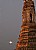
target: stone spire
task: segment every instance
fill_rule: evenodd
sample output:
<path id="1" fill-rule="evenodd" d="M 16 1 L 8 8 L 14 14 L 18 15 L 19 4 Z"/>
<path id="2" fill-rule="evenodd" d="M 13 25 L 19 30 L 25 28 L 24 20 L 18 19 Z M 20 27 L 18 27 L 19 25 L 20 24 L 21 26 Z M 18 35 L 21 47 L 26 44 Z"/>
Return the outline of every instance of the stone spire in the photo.
<path id="1" fill-rule="evenodd" d="M 16 49 L 14 50 L 36 50 L 36 29 L 35 16 L 35 10 L 34 1 L 30 0 L 24 0 L 22 12 L 22 23 L 20 32 L 17 44 L 16 45 Z"/>

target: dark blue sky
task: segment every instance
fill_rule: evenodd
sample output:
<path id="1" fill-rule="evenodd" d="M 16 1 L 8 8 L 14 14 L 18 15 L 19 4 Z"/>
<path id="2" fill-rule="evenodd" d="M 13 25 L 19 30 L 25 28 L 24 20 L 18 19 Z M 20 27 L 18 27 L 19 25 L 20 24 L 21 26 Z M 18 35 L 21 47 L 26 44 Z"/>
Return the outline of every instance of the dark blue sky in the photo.
<path id="1" fill-rule="evenodd" d="M 20 27 L 22 23 L 21 22 L 22 19 L 21 19 L 23 17 L 21 16 L 22 15 L 22 5 L 23 5 L 23 0 L 0 0 L 0 50 L 14 50 L 16 46 L 16 43 L 18 39 L 18 36 L 20 34 Z M 12 43 L 12 45 L 9 45 L 9 41 L 12 40 L 13 43 Z M 36 6 L 36 0 L 35 0 L 35 6 Z M 36 8 L 36 7 L 35 7 Z"/>

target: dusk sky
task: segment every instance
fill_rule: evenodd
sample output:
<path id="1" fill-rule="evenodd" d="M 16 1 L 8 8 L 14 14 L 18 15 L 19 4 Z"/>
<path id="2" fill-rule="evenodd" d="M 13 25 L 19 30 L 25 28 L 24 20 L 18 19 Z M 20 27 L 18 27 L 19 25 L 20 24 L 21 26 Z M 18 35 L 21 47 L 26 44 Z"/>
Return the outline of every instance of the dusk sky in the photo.
<path id="1" fill-rule="evenodd" d="M 0 50 L 13 50 L 17 47 L 16 46 L 18 39 L 18 37 L 20 33 L 20 31 L 21 27 L 20 29 L 22 22 L 21 24 L 22 16 L 22 12 L 23 0 L 0 0 Z M 9 42 L 11 39 L 13 43 L 11 44 L 13 45 L 9 45 Z M 35 10 L 36 8 L 36 0 L 34 0 L 35 4 Z"/>

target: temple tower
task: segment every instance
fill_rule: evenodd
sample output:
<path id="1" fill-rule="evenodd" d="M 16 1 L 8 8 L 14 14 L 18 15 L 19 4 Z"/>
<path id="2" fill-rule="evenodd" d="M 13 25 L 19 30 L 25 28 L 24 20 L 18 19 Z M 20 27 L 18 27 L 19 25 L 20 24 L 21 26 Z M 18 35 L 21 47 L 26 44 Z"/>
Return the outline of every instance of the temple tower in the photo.
<path id="1" fill-rule="evenodd" d="M 17 44 L 16 45 L 16 49 L 14 50 L 36 50 L 36 29 L 35 16 L 35 10 L 34 1 L 32 0 L 23 0 L 24 3 L 23 3 L 22 16 L 22 23 L 20 33 Z"/>

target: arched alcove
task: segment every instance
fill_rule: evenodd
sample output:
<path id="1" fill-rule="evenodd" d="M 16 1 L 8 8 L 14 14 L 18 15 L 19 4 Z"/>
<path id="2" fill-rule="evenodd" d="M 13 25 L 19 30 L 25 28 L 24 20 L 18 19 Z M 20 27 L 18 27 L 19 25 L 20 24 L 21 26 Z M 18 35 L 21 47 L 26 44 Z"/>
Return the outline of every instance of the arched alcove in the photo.
<path id="1" fill-rule="evenodd" d="M 30 12 L 30 23 L 32 23 L 32 14 Z"/>

